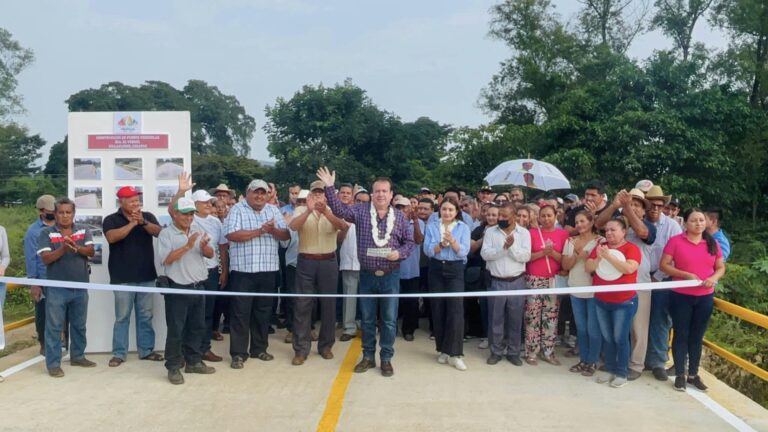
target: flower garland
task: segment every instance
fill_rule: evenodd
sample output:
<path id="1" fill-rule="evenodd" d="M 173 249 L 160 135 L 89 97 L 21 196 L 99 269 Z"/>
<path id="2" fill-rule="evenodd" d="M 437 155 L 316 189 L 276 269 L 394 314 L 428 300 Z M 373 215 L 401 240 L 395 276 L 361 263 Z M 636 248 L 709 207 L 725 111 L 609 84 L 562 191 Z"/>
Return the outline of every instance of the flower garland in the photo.
<path id="1" fill-rule="evenodd" d="M 379 247 L 385 247 L 389 242 L 395 223 L 395 216 L 392 206 L 389 207 L 386 219 L 386 228 L 384 238 L 380 240 L 380 232 L 378 227 L 377 212 L 374 206 L 370 205 L 371 224 L 372 226 L 372 235 L 374 243 Z"/>

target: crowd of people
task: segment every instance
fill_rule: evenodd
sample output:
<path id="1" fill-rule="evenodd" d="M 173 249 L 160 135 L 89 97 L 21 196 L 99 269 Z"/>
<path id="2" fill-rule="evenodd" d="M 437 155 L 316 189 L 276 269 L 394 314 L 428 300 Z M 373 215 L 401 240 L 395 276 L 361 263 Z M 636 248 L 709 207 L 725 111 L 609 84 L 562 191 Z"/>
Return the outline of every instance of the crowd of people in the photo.
<path id="1" fill-rule="evenodd" d="M 526 201 L 525 190 L 516 186 L 502 193 L 486 185 L 473 194 L 451 189 L 438 194 L 425 187 L 414 197 L 397 193 L 390 179 L 378 178 L 370 189 L 336 181 L 335 173 L 323 167 L 306 190 L 296 183 L 288 187 L 288 203 L 280 203 L 275 185 L 256 178 L 239 197 L 225 185 L 195 191 L 189 174 L 179 176 L 179 188 L 168 208 L 173 223 L 162 228 L 155 215 L 141 210 L 140 191 L 130 186 L 118 189 L 119 210 L 103 220 L 103 231 L 109 247 L 108 270 L 111 284 L 250 293 L 242 296 L 164 294 L 167 336 L 163 354 L 156 350 L 151 293 L 116 290 L 111 368 L 128 361 L 128 331 L 132 312 L 135 316 L 138 359 L 165 362 L 170 383 L 183 384 L 183 373 L 213 374 L 216 370 L 207 364 L 225 360 L 212 351 L 211 340 L 223 340 L 228 332 L 230 368 L 241 370 L 248 359 L 271 361 L 269 334 L 285 327 L 284 341 L 293 345 L 292 365 L 301 366 L 311 357 L 313 341 L 321 359 L 332 359 L 338 330 L 340 343 L 362 336 L 362 357 L 354 369 L 358 374 L 379 366 L 382 376 L 392 376 L 397 334 L 410 343 L 422 327 L 435 344 L 436 361 L 464 372 L 468 367 L 464 354 L 470 339 L 478 337 L 477 349 L 488 349 L 487 365 L 495 365 L 505 359 L 514 365 L 562 364 L 555 346 L 575 363 L 568 370 L 618 388 L 638 378 L 646 369 L 663 382 L 673 373 L 675 390 L 707 389 L 698 372 L 703 338 L 712 311 L 714 287 L 723 275 L 731 244 L 720 228 L 721 210 L 690 208 L 680 215 L 680 203 L 646 179 L 608 199 L 602 182 L 588 182 L 581 198 L 572 192 L 561 198 L 547 192 Z M 95 253 L 90 227 L 74 222 L 74 201 L 45 195 L 36 201 L 40 216 L 28 229 L 24 242 L 28 278 L 88 282 L 88 258 Z M 49 375 L 61 378 L 62 333 L 68 334 L 71 366 L 95 367 L 85 356 L 88 294 L 86 290 L 32 286 L 37 330 Z M 400 293 L 458 293 L 468 291 L 502 291 L 644 283 L 696 279 L 701 285 L 650 291 L 628 286 L 626 291 L 592 292 L 585 288 L 570 295 L 498 295 L 486 297 L 396 297 Z M 313 294 L 384 294 L 389 296 L 334 299 L 311 296 Z M 673 368 L 666 370 L 669 330 L 673 328 Z M 308 294 L 302 297 L 265 297 L 276 292 Z"/>

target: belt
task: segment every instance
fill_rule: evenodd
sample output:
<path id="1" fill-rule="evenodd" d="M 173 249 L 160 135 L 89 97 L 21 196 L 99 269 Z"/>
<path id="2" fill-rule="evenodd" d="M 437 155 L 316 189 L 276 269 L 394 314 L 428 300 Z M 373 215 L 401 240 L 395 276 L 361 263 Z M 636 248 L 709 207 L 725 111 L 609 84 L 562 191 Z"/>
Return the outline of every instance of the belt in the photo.
<path id="1" fill-rule="evenodd" d="M 195 282 L 191 284 L 181 284 L 176 282 L 169 278 L 168 278 L 172 285 L 176 285 L 172 288 L 192 288 L 190 289 L 199 288 L 203 288 L 205 283 L 201 282 Z"/>
<path id="2" fill-rule="evenodd" d="M 310 260 L 318 260 L 316 261 L 334 259 L 336 255 L 335 252 L 330 252 L 332 253 L 318 254 L 299 253 L 299 257 Z"/>
<path id="3" fill-rule="evenodd" d="M 524 273 L 519 274 L 519 275 L 511 277 L 500 277 L 492 276 L 491 275 L 492 279 L 506 282 L 512 282 L 518 279 L 519 279 L 525 275 L 525 273 Z"/>
<path id="4" fill-rule="evenodd" d="M 373 274 L 374 276 L 381 277 L 391 272 L 396 269 L 378 269 L 376 270 L 364 270 L 366 271 Z"/>

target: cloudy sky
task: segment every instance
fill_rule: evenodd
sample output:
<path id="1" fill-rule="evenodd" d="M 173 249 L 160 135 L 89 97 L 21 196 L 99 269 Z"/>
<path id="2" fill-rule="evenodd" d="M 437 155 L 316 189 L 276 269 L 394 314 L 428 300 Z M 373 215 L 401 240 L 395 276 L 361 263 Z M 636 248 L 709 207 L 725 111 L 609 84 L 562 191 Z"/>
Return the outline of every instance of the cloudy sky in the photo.
<path id="1" fill-rule="evenodd" d="M 51 145 L 65 136 L 67 111 L 64 101 L 75 92 L 115 80 L 135 86 L 147 80 L 165 81 L 180 89 L 190 79 L 201 79 L 238 98 L 250 114 L 256 118 L 258 129 L 251 146 L 254 159 L 272 159 L 266 150 L 264 107 L 280 96 L 289 98 L 306 83 L 332 85 L 350 77 L 383 109 L 394 112 L 407 122 L 424 115 L 443 123 L 476 126 L 489 120 L 477 106 L 478 95 L 509 52 L 501 43 L 487 37 L 491 0 L 392 0 L 384 2 L 341 0 L 227 0 L 209 1 L 163 0 L 135 0 L 120 2 L 104 0 L 41 0 L 4 3 L 0 23 L 24 46 L 34 50 L 36 62 L 19 77 L 19 92 L 24 96 L 27 113 L 15 119 L 35 133 L 40 133 Z M 654 50 L 669 47 L 669 41 L 656 32 L 638 38 L 629 54 L 642 59 Z M 711 46 L 725 46 L 724 37 L 702 22 L 695 37 Z M 576 0 L 552 0 L 565 20 L 572 20 L 580 5 Z"/>

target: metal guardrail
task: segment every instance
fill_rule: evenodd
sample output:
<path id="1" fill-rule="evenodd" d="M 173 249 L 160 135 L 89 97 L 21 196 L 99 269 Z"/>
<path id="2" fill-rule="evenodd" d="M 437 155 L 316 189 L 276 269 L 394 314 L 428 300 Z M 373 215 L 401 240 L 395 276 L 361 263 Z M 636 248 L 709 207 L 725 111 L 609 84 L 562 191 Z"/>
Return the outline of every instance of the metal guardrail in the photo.
<path id="1" fill-rule="evenodd" d="M 716 309 L 761 327 L 768 329 L 768 316 L 753 311 L 721 299 L 715 297 L 714 304 Z M 749 372 L 765 381 L 768 381 L 768 371 L 765 370 L 710 341 L 705 338 L 704 345 L 721 357 L 741 368 Z"/>

